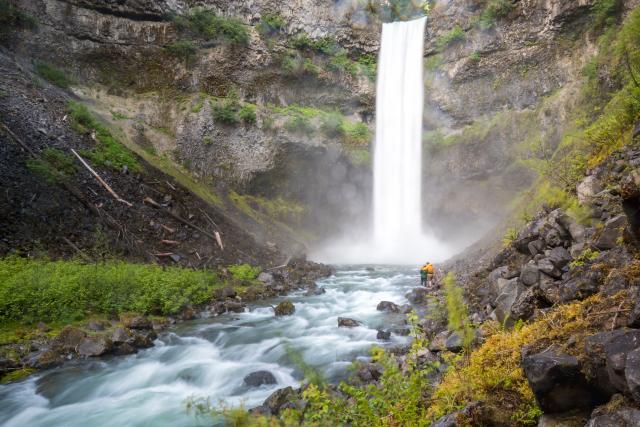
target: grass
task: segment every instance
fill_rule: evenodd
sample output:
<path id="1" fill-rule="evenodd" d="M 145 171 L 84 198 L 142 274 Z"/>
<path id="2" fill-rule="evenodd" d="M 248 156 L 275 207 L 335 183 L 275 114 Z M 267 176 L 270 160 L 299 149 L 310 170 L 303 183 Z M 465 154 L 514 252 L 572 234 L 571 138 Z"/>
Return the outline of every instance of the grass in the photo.
<path id="1" fill-rule="evenodd" d="M 309 135 L 314 133 L 316 129 L 315 128 L 309 119 L 309 118 L 302 115 L 295 115 L 286 122 L 284 126 L 287 131 L 292 133 Z"/>
<path id="2" fill-rule="evenodd" d="M 194 61 L 193 60 L 196 56 L 198 49 L 194 42 L 190 40 L 179 40 L 170 43 L 163 47 L 170 53 L 170 54 L 184 61 L 187 66 Z"/>
<path id="3" fill-rule="evenodd" d="M 77 173 L 78 169 L 76 162 L 71 156 L 55 148 L 49 147 L 43 150 L 42 155 L 40 159 L 28 159 L 26 163 L 28 169 L 41 177 L 50 184 L 56 184 L 73 176 Z"/>
<path id="4" fill-rule="evenodd" d="M 257 119 L 256 114 L 256 106 L 249 104 L 245 104 L 239 109 L 238 115 L 241 121 L 246 124 L 255 124 Z"/>
<path id="5" fill-rule="evenodd" d="M 79 320 L 93 314 L 111 315 L 126 312 L 165 315 L 177 313 L 188 305 L 199 305 L 208 302 L 215 288 L 224 284 L 213 272 L 152 265 L 133 264 L 117 261 L 109 261 L 98 264 L 86 264 L 76 261 L 58 261 L 34 260 L 16 257 L 0 259 L 0 322 L 22 322 L 26 323 Z"/>
<path id="6" fill-rule="evenodd" d="M 130 171 L 136 173 L 142 172 L 142 167 L 132 153 L 114 137 L 110 130 L 103 124 L 96 119 L 86 106 L 71 100 L 68 105 L 68 109 L 72 122 L 73 128 L 80 133 L 84 133 L 95 132 L 95 137 L 98 142 L 96 147 L 90 150 L 83 150 L 82 154 L 98 165 L 104 166 L 119 171 L 126 167 Z"/>
<path id="7" fill-rule="evenodd" d="M 238 282 L 249 283 L 253 283 L 258 276 L 262 271 L 260 267 L 255 267 L 248 264 L 237 264 L 226 267 L 231 274 L 234 280 Z"/>
<path id="8" fill-rule="evenodd" d="M 439 37 L 436 41 L 437 50 L 442 51 L 447 47 L 454 44 L 465 40 L 466 36 L 464 31 L 458 24 L 454 28 Z"/>
<path id="9" fill-rule="evenodd" d="M 225 101 L 216 103 L 213 107 L 212 113 L 215 121 L 221 123 L 229 125 L 233 125 L 239 122 L 238 116 L 237 115 L 238 107 L 237 103 L 231 100 L 227 100 Z"/>
<path id="10" fill-rule="evenodd" d="M 261 17 L 260 21 L 256 27 L 259 33 L 264 36 L 272 36 L 280 32 L 284 29 L 286 23 L 284 19 L 280 14 L 276 13 L 267 13 Z"/>
<path id="11" fill-rule="evenodd" d="M 5 40 L 10 37 L 14 29 L 34 29 L 38 26 L 38 22 L 34 17 L 14 6 L 5 0 L 0 0 L 0 40 Z"/>
<path id="12" fill-rule="evenodd" d="M 62 70 L 56 67 L 51 64 L 41 61 L 36 61 L 34 64 L 35 71 L 39 76 L 53 84 L 61 88 L 66 89 L 73 83 L 72 79 L 68 77 L 66 73 Z"/>
<path id="13" fill-rule="evenodd" d="M 510 0 L 488 0 L 486 5 L 480 16 L 478 23 L 479 27 L 485 31 L 494 27 L 498 18 L 506 17 L 515 7 L 514 3 Z"/>

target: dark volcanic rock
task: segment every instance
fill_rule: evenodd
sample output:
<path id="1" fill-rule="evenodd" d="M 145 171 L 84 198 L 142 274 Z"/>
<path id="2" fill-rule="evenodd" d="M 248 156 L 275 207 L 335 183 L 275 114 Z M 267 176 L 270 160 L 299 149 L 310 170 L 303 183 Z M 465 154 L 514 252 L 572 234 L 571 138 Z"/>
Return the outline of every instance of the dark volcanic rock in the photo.
<path id="1" fill-rule="evenodd" d="M 267 408 L 272 415 L 277 415 L 283 407 L 289 403 L 291 399 L 295 397 L 295 393 L 291 386 L 285 388 L 279 389 L 274 392 L 264 401 L 263 406 Z"/>
<path id="2" fill-rule="evenodd" d="M 547 413 L 559 413 L 577 409 L 589 408 L 595 406 L 600 400 L 599 396 L 594 393 L 580 369 L 579 363 L 576 357 L 561 353 L 555 350 L 551 349 L 537 354 L 523 356 L 522 365 L 530 385 L 542 410 Z"/>
<path id="3" fill-rule="evenodd" d="M 229 298 L 235 298 L 237 294 L 237 293 L 233 287 L 227 286 L 228 287 L 220 288 L 215 290 L 213 295 L 215 299 L 222 300 Z"/>
<path id="4" fill-rule="evenodd" d="M 292 315 L 295 311 L 295 307 L 293 303 L 289 300 L 285 300 L 280 303 L 276 306 L 274 310 L 276 316 L 287 316 Z"/>
<path id="5" fill-rule="evenodd" d="M 636 402 L 640 402 L 640 347 L 628 353 L 625 362 L 625 377 L 628 389 L 631 394 L 636 401 Z"/>
<path id="6" fill-rule="evenodd" d="M 429 292 L 426 288 L 422 287 L 418 287 L 413 289 L 408 293 L 405 296 L 411 303 L 416 304 L 425 304 L 428 300 Z"/>
<path id="7" fill-rule="evenodd" d="M 276 384 L 277 382 L 276 378 L 271 372 L 267 371 L 257 371 L 249 374 L 245 376 L 243 380 L 245 385 L 252 387 L 258 387 L 264 385 L 269 385 Z"/>
<path id="8" fill-rule="evenodd" d="M 341 327 L 356 327 L 361 325 L 361 322 L 358 321 L 350 318 L 342 317 L 338 317 L 338 326 Z"/>
<path id="9" fill-rule="evenodd" d="M 241 313 L 245 311 L 245 306 L 243 303 L 236 301 L 227 301 L 225 304 L 227 311 L 238 313 Z"/>
<path id="10" fill-rule="evenodd" d="M 400 307 L 394 303 L 392 302 L 386 301 L 382 301 L 377 305 L 376 309 L 379 311 L 385 311 L 389 312 L 398 313 L 400 312 Z"/>
<path id="11" fill-rule="evenodd" d="M 550 251 L 549 255 L 549 259 L 554 266 L 560 270 L 566 266 L 570 262 L 572 258 L 571 254 L 563 247 L 555 247 Z"/>
<path id="12" fill-rule="evenodd" d="M 85 338 L 82 342 L 77 348 L 77 352 L 79 356 L 86 357 L 95 357 L 100 356 L 106 354 L 112 350 L 113 344 L 111 340 L 107 337 L 103 335 L 97 335 L 97 336 Z"/>
<path id="13" fill-rule="evenodd" d="M 377 332 L 376 339 L 386 341 L 390 340 L 391 336 L 391 331 L 387 331 L 379 330 Z"/>
<path id="14" fill-rule="evenodd" d="M 531 286 L 535 284 L 539 281 L 540 276 L 540 272 L 538 268 L 533 264 L 528 264 L 523 267 L 521 272 L 520 279 L 522 283 L 526 286 Z"/>
<path id="15" fill-rule="evenodd" d="M 635 427 L 640 426 L 640 410 L 628 407 L 622 407 L 614 410 L 613 412 L 593 417 L 586 425 L 585 427 Z"/>

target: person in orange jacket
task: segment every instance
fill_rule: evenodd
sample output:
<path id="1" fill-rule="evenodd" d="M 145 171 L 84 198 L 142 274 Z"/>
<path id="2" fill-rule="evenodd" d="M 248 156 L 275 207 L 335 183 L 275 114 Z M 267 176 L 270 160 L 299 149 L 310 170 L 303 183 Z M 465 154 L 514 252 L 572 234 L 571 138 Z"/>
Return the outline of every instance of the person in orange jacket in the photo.
<path id="1" fill-rule="evenodd" d="M 421 274 L 421 285 L 427 287 L 431 285 L 432 283 L 433 276 L 434 272 L 434 265 L 427 261 L 422 267 L 420 272 Z"/>

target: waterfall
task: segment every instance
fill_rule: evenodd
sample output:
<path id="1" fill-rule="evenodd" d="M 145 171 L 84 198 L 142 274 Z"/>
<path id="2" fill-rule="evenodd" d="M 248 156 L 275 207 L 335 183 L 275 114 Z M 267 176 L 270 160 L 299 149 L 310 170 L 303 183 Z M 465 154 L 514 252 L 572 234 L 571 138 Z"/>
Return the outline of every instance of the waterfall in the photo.
<path id="1" fill-rule="evenodd" d="M 372 263 L 418 265 L 426 261 L 439 262 L 454 254 L 448 245 L 434 237 L 428 224 L 423 230 L 422 209 L 422 122 L 424 102 L 423 49 L 426 17 L 406 22 L 388 23 L 383 25 L 378 70 L 376 112 L 376 132 L 373 169 L 374 175 L 373 230 L 369 229 L 367 236 L 353 235 L 332 242 L 312 253 L 315 259 L 332 263 Z M 354 224 L 353 228 L 357 230 L 360 224 Z"/>
<path id="2" fill-rule="evenodd" d="M 420 238 L 422 234 L 422 205 L 421 198 L 423 94 L 423 44 L 426 17 L 406 22 L 396 22 L 383 25 L 378 71 L 376 110 L 376 134 L 374 158 L 374 235 L 377 246 L 391 247 L 402 244 L 401 240 Z"/>

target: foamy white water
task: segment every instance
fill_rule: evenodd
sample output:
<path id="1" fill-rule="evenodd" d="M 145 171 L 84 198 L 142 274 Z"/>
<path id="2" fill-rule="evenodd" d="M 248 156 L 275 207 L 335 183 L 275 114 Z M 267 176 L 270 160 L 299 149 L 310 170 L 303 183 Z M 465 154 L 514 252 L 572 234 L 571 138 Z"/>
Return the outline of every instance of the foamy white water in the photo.
<path id="1" fill-rule="evenodd" d="M 374 151 L 374 190 L 372 235 L 363 239 L 346 238 L 342 241 L 334 241 L 314 252 L 314 258 L 326 262 L 341 263 L 367 263 L 420 264 L 426 261 L 437 262 L 445 260 L 453 254 L 452 250 L 443 242 L 437 240 L 428 229 L 423 229 L 422 207 L 422 135 L 424 98 L 423 61 L 424 32 L 426 17 L 410 21 L 389 23 L 383 25 L 378 67 L 376 106 L 376 133 Z"/>
<path id="2" fill-rule="evenodd" d="M 0 425 L 4 427 L 48 427 L 211 426 L 212 418 L 199 418 L 186 413 L 185 400 L 191 396 L 209 398 L 212 404 L 223 401 L 230 405 L 258 406 L 271 393 L 279 388 L 298 385 L 302 378 L 298 368 L 290 360 L 287 347 L 298 351 L 307 363 L 317 368 L 330 380 L 336 381 L 348 374 L 347 369 L 353 358 L 367 356 L 370 346 L 381 343 L 376 340 L 376 329 L 402 324 L 404 316 L 378 312 L 375 307 L 380 300 L 387 300 L 400 304 L 407 303 L 404 294 L 419 284 L 417 270 L 377 267 L 374 272 L 359 268 L 342 269 L 334 276 L 318 283 L 327 290 L 323 295 L 305 297 L 300 294 L 291 296 L 296 308 L 294 316 L 276 318 L 270 305 L 262 304 L 245 313 L 225 315 L 217 318 L 185 323 L 161 336 L 155 347 L 127 357 L 76 362 L 37 375 L 16 384 L 0 385 Z M 247 374 L 260 370 L 270 371 L 275 377 L 278 384 L 251 388 L 242 383 Z M 337 328 L 338 316 L 352 317 L 363 322 L 363 326 L 355 328 Z M 390 345 L 407 342 L 407 337 L 393 336 Z M 269 302 L 276 305 L 280 299 Z"/>

